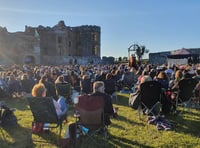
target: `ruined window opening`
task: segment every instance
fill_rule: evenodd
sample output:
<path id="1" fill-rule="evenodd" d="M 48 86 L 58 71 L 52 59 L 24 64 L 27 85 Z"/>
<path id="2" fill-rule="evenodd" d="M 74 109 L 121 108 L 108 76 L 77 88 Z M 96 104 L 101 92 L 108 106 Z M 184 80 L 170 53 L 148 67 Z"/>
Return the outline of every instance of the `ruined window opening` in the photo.
<path id="1" fill-rule="evenodd" d="M 63 52 L 63 50 L 61 46 L 59 46 L 59 55 L 62 56 Z"/>
<path id="2" fill-rule="evenodd" d="M 98 46 L 95 46 L 94 49 L 96 57 L 98 54 Z"/>
<path id="3" fill-rule="evenodd" d="M 69 41 L 69 47 L 71 47 L 71 41 Z"/>
<path id="4" fill-rule="evenodd" d="M 94 40 L 97 41 L 97 35 L 95 33 L 94 38 Z"/>
<path id="5" fill-rule="evenodd" d="M 62 37 L 58 37 L 58 43 L 61 44 L 62 42 Z"/>
<path id="6" fill-rule="evenodd" d="M 96 48 L 97 47 L 93 46 L 92 51 L 92 55 L 93 55 L 97 54 L 95 52 Z"/>
<path id="7" fill-rule="evenodd" d="M 95 33 L 92 34 L 92 39 L 95 41 L 97 41 L 97 34 Z"/>

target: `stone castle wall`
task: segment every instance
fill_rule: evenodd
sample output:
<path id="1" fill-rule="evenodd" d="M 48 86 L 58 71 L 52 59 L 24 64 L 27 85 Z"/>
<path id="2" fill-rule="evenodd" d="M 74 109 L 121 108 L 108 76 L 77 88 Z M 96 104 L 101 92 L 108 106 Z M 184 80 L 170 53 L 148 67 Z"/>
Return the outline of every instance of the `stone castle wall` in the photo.
<path id="1" fill-rule="evenodd" d="M 58 23 L 58 24 L 52 27 L 45 27 L 41 26 L 35 27 L 25 26 L 25 31 L 23 32 L 9 33 L 6 28 L 0 28 L 0 48 L 7 56 L 11 58 L 9 63 L 9 61 L 4 62 L 5 63 L 13 64 L 11 63 L 23 64 L 26 60 L 26 62 L 31 60 L 36 64 L 44 64 L 48 63 L 55 64 L 59 63 L 60 64 L 67 64 L 72 63 L 73 59 L 76 62 L 81 64 L 87 61 L 96 61 L 93 59 L 100 59 L 100 34 L 101 34 L 99 26 L 86 25 L 75 27 L 66 26 L 63 20 Z M 4 58 L 0 54 L 0 59 Z M 1 63 L 5 60 L 0 60 Z M 18 55 L 17 57 L 16 52 Z"/>

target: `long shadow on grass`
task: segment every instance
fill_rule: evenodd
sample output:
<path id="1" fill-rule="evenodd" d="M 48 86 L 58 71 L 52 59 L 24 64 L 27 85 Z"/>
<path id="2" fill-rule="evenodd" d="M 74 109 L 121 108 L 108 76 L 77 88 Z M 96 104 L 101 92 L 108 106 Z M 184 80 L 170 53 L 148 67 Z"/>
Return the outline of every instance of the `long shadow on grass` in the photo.
<path id="1" fill-rule="evenodd" d="M 182 114 L 174 116 L 169 117 L 172 122 L 174 127 L 174 131 L 181 133 L 183 133 L 187 134 L 192 135 L 199 138 L 200 136 L 200 131 L 199 133 L 200 125 L 200 117 L 199 119 L 200 115 L 199 113 L 190 113 L 186 111 L 183 111 Z M 186 119 L 184 115 L 185 115 L 188 114 L 190 118 L 191 119 Z"/>
<path id="2" fill-rule="evenodd" d="M 132 125 L 145 126 L 145 124 L 141 122 L 140 123 L 132 121 L 132 120 L 126 118 L 126 117 L 118 115 L 117 120 L 120 120 L 120 122 L 124 122 L 128 124 Z M 116 124 L 112 123 L 112 126 L 120 129 L 124 129 L 126 127 L 121 126 L 118 124 Z M 122 125 L 123 125 L 123 124 L 122 123 Z"/>
<path id="3" fill-rule="evenodd" d="M 0 128 L 0 133 L 1 137 L 0 142 L 0 147 L 34 147 L 36 141 L 36 143 L 40 143 L 39 142 L 42 144 L 48 143 L 54 145 L 58 144 L 58 135 L 53 132 L 44 133 L 36 134 L 38 135 L 33 134 L 31 139 L 31 129 L 26 128 L 22 127 L 19 124 L 15 126 L 3 127 L 5 128 Z M 32 143 L 33 142 L 35 143 Z"/>
<path id="4" fill-rule="evenodd" d="M 22 98 L 23 99 L 4 99 L 4 100 L 6 104 L 9 108 L 17 108 L 15 109 L 20 110 L 24 111 L 28 109 L 28 104 L 26 99 Z"/>
<path id="5" fill-rule="evenodd" d="M 38 134 L 33 134 L 33 138 L 32 139 L 34 143 L 32 144 L 35 145 L 37 144 L 35 143 L 40 144 L 38 143 L 43 144 L 45 144 L 43 145 L 48 144 L 57 145 L 59 142 L 58 135 L 57 135 L 54 133 L 50 131 L 49 132 L 43 133 Z M 36 136 L 37 135 L 37 138 Z"/>
<path id="6" fill-rule="evenodd" d="M 152 147 L 142 144 L 134 140 L 129 140 L 125 138 L 121 137 L 113 136 L 115 135 L 109 135 L 111 136 L 109 141 L 115 144 L 116 146 L 126 148 L 130 148 L 134 147 L 138 146 L 136 147 L 148 148 L 152 148 Z"/>
<path id="7" fill-rule="evenodd" d="M 30 134 L 29 129 L 22 127 L 18 124 L 17 125 L 11 126 L 1 127 L 0 130 L 1 139 L 0 140 L 0 147 L 29 147 L 30 145 L 31 138 Z"/>
<path id="8" fill-rule="evenodd" d="M 122 95 L 124 94 L 118 94 L 118 97 L 117 101 L 113 101 L 113 103 L 118 105 L 127 106 L 128 108 L 128 101 L 129 95 L 128 94 Z"/>

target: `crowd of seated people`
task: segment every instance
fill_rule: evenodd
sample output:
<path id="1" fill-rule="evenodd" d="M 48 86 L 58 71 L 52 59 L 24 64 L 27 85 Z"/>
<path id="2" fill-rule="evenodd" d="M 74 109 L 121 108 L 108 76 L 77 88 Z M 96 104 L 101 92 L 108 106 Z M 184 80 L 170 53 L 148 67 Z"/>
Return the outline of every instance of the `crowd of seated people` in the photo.
<path id="1" fill-rule="evenodd" d="M 44 82 L 45 87 L 51 91 L 47 92 L 47 96 L 52 96 L 57 100 L 56 94 L 54 89 L 56 80 L 58 76 L 63 75 L 64 77 L 74 90 L 77 90 L 78 92 L 91 93 L 92 89 L 91 88 L 93 81 L 101 81 L 105 82 L 106 92 L 111 95 L 114 90 L 120 91 L 119 90 L 126 86 L 132 88 L 138 85 L 142 77 L 147 74 L 151 76 L 153 80 L 159 81 L 165 89 L 175 89 L 177 83 L 179 82 L 181 75 L 187 75 L 196 79 L 198 79 L 200 71 L 197 64 L 195 65 L 176 66 L 174 65 L 170 67 L 148 64 L 141 64 L 137 70 L 127 64 L 115 64 L 111 65 L 90 65 L 80 66 L 65 65 L 55 66 L 43 66 L 45 65 L 37 66 L 32 66 L 28 65 L 22 66 L 16 66 L 8 67 L 1 73 L 1 77 L 0 81 L 1 83 L 1 87 L 8 91 L 9 93 L 18 92 L 18 93 L 23 92 L 29 93 L 34 84 L 38 83 L 40 81 Z M 107 87 L 107 83 L 109 83 L 110 87 Z"/>
<path id="2" fill-rule="evenodd" d="M 94 88 L 92 89 L 93 84 L 97 81 L 103 82 L 105 89 L 104 95 L 109 98 L 114 92 L 119 90 L 126 86 L 135 88 L 136 91 L 144 78 L 148 77 L 149 80 L 158 81 L 165 90 L 170 90 L 170 91 L 178 89 L 178 83 L 181 79 L 186 78 L 190 78 L 199 79 L 200 70 L 199 69 L 200 65 L 189 65 L 179 66 L 174 65 L 170 67 L 157 65 L 147 64 L 141 64 L 137 69 L 137 70 L 127 64 L 114 64 L 112 65 L 89 65 L 81 66 L 75 65 L 46 66 L 42 65 L 38 66 L 33 66 L 29 65 L 21 66 L 6 67 L 1 74 L 0 81 L 1 87 L 8 91 L 9 94 L 16 92 L 20 94 L 22 92 L 30 93 L 34 85 L 39 83 L 44 85 L 47 91 L 45 96 L 50 96 L 56 101 L 62 98 L 62 94 L 56 92 L 56 84 L 65 82 L 70 84 L 72 90 L 75 90 L 81 94 L 93 94 L 91 95 L 101 94 L 101 92 L 93 92 Z M 170 99 L 174 98 L 170 95 Z M 200 87 L 196 87 L 199 89 Z"/>

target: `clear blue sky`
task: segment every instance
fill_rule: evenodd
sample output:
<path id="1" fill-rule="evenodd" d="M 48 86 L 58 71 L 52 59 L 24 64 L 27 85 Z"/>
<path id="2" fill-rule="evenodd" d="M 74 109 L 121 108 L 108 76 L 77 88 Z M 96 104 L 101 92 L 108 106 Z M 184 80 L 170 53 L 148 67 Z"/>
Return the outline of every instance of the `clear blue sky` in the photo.
<path id="1" fill-rule="evenodd" d="M 40 25 L 53 27 L 55 25 L 61 20 L 63 20 L 67 26 L 71 26 L 73 27 L 83 25 L 96 25 L 101 27 L 101 56 L 109 56 L 120 57 L 128 56 L 128 47 L 132 44 L 137 43 L 140 45 L 144 45 L 152 52 L 166 51 L 184 48 L 200 48 L 200 0 L 0 0 L 0 27 L 7 27 L 8 32 L 24 31 L 26 25 L 36 27 Z"/>

